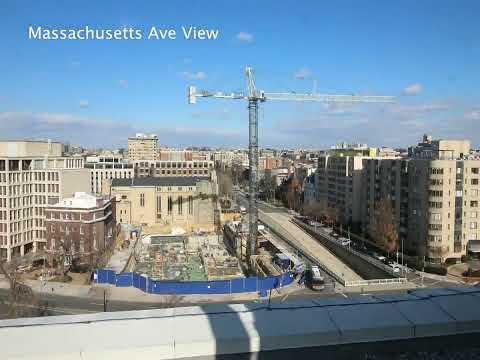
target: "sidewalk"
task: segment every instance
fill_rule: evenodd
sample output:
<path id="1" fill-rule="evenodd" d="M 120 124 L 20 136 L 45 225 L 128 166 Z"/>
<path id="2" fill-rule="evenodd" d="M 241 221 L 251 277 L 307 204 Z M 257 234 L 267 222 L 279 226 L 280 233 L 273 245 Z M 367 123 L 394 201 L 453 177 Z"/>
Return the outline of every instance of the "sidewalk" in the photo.
<path id="1" fill-rule="evenodd" d="M 172 301 L 174 298 L 177 303 L 189 303 L 230 302 L 252 300 L 258 299 L 259 295 L 255 292 L 251 293 L 217 294 L 207 294 L 177 295 L 171 294 L 167 295 L 149 294 L 133 287 L 116 287 L 112 285 L 96 284 L 91 286 L 87 285 L 76 285 L 64 283 L 52 282 L 47 282 L 36 280 L 28 280 L 24 282 L 33 289 L 34 293 L 43 294 L 47 293 L 54 295 L 86 298 L 95 299 L 103 299 L 105 291 L 110 300 L 123 301 L 147 302 L 156 303 L 164 301 Z M 9 283 L 4 279 L 0 279 L 0 288 L 5 289 L 9 289 Z"/>

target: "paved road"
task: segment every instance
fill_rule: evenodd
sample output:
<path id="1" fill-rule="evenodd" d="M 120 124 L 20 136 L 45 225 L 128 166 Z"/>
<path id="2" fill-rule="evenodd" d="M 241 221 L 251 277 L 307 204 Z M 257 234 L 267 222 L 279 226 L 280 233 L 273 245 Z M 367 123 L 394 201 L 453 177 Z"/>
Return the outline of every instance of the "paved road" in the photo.
<path id="1" fill-rule="evenodd" d="M 301 251 L 309 255 L 313 258 L 318 260 L 322 264 L 339 277 L 347 281 L 358 280 L 362 279 L 356 272 L 345 264 L 311 236 L 290 221 L 291 219 L 290 215 L 278 212 L 274 213 L 266 213 L 259 209 L 259 219 L 271 227 L 281 226 L 286 232 L 285 234 L 291 242 L 297 246 Z"/>
<path id="2" fill-rule="evenodd" d="M 37 296 L 39 297 L 40 306 L 46 305 L 46 311 L 47 315 L 67 315 L 104 312 L 104 306 L 102 300 L 80 297 L 75 297 L 63 296 L 52 294 L 42 294 Z M 355 294 L 339 292 L 334 287 L 329 287 L 324 290 L 318 291 L 313 291 L 307 288 L 298 289 L 294 292 L 272 292 L 271 303 L 292 303 L 315 299 L 326 298 L 346 298 Z M 180 307 L 200 305 L 205 305 L 205 303 L 172 303 L 161 301 L 157 303 L 147 302 L 125 301 L 116 301 L 112 300 L 107 302 L 107 311 L 126 311 L 156 309 L 170 307 Z M 8 304 L 4 304 L 8 296 L 7 290 L 0 288 L 0 318 L 5 318 L 8 311 Z M 264 299 L 258 300 L 226 301 L 212 302 L 208 304 L 260 303 L 269 301 Z M 382 291 L 381 294 L 390 293 L 404 293 L 406 290 L 393 290 Z"/>
<path id="3" fill-rule="evenodd" d="M 348 281 L 359 280 L 363 279 L 352 269 L 335 256 L 327 249 L 303 230 L 291 222 L 291 215 L 282 209 L 270 206 L 264 203 L 258 203 L 259 216 L 259 220 L 276 230 L 284 230 L 280 232 L 289 242 L 293 246 L 327 268 L 340 278 Z M 248 206 L 247 200 L 242 193 L 238 193 L 237 199 L 243 206 Z"/>

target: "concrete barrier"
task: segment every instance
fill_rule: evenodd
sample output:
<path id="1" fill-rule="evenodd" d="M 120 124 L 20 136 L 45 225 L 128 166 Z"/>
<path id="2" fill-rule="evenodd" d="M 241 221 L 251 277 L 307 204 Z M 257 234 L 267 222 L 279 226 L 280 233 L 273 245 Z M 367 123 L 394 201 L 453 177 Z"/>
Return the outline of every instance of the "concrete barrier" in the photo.
<path id="1" fill-rule="evenodd" d="M 341 298 L 320 299 L 294 304 L 282 303 L 269 306 L 258 304 L 218 305 L 165 309 L 4 320 L 0 320 L 0 338 L 2 342 L 2 358 L 9 359 L 113 359 L 183 359 L 189 357 L 213 358 L 222 355 L 222 359 L 250 358 L 248 354 L 262 353 L 262 359 L 317 358 L 320 353 L 325 358 L 335 358 L 343 354 L 342 359 L 363 358 L 373 358 L 373 349 L 381 347 L 390 354 L 401 353 L 405 347 L 412 348 L 418 344 L 429 344 L 429 350 L 448 349 L 453 346 L 452 341 L 463 335 L 460 349 L 477 345 L 480 332 L 480 287 L 447 289 L 443 291 L 426 289 L 401 295 L 365 296 L 345 299 Z M 53 341 L 55 345 L 45 346 Z"/>

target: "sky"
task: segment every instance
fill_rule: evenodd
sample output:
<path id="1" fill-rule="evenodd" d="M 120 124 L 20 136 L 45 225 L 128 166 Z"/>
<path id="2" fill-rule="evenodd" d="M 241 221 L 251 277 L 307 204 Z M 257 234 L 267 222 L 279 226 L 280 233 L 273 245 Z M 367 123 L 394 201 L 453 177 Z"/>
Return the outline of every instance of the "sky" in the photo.
<path id="1" fill-rule="evenodd" d="M 246 86 L 244 71 L 246 65 L 254 68 L 257 88 L 273 92 L 284 91 L 397 96 L 393 104 L 338 104 L 286 102 L 261 103 L 259 114 L 259 141 L 261 147 L 300 148 L 324 148 L 343 141 L 381 146 L 405 147 L 417 143 L 425 132 L 436 138 L 466 138 L 480 148 L 480 21 L 480 2 L 475 0 L 331 1 L 304 0 L 220 1 L 61 1 L 1 0 L 0 5 L 0 139 L 47 138 L 90 147 L 125 147 L 128 136 L 138 132 L 157 133 L 161 145 L 177 147 L 194 146 L 243 147 L 248 144 L 248 115 L 245 100 L 198 99 L 195 105 L 187 104 L 187 87 L 192 84 L 198 88 L 227 92 L 244 90 Z M 28 26 L 50 29 L 117 29 L 128 28 L 141 29 L 145 35 L 142 40 L 37 40 L 28 38 Z M 174 29 L 181 35 L 181 26 L 220 30 L 216 40 L 187 40 L 180 36 L 174 40 L 145 39 L 151 26 L 162 29 Z"/>

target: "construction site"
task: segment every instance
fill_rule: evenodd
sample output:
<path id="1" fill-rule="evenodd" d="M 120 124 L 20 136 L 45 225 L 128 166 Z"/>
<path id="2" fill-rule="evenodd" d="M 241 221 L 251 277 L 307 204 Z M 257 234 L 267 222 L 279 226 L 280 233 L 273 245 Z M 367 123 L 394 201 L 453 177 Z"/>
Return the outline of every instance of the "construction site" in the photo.
<path id="1" fill-rule="evenodd" d="M 214 234 L 200 235 L 188 235 L 150 235 L 143 238 L 141 245 L 136 251 L 135 257 L 136 259 L 135 272 L 148 275 L 151 279 L 160 280 L 193 281 L 205 281 L 238 278 L 244 276 L 238 259 L 230 255 L 223 245 L 223 236 Z"/>

